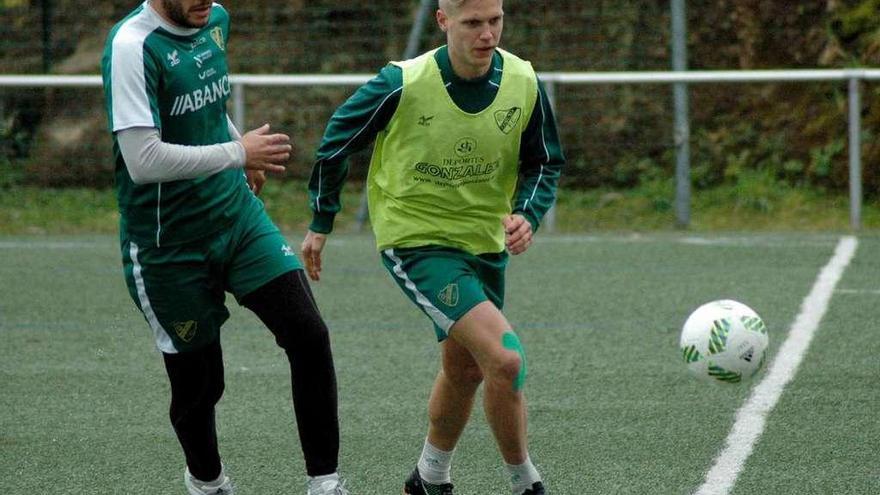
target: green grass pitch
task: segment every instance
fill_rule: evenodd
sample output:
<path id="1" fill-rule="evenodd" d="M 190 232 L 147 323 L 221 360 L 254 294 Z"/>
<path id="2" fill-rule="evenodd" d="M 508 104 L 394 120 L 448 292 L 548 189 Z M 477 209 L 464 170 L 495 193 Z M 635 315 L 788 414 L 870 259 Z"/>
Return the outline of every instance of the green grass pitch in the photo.
<path id="1" fill-rule="evenodd" d="M 712 386 L 689 377 L 678 349 L 678 331 L 690 311 L 713 298 L 734 298 L 751 306 L 766 320 L 774 356 L 819 273 L 831 257 L 840 236 L 828 234 L 727 234 L 695 239 L 687 234 L 604 235 L 590 236 L 539 236 L 529 253 L 510 260 L 506 314 L 521 336 L 530 364 L 525 389 L 529 406 L 531 453 L 553 495 L 610 494 L 689 494 L 699 487 L 732 426 L 735 413 L 749 395 L 749 386 Z M 60 494 L 182 493 L 183 458 L 167 418 L 168 384 L 149 329 L 126 292 L 114 236 L 24 237 L 0 237 L 0 494 Z M 785 389 L 731 494 L 880 494 L 880 468 L 877 463 L 880 362 L 880 237 L 864 235 L 795 378 Z M 382 268 L 370 237 L 337 235 L 325 250 L 323 281 L 314 285 L 318 303 L 331 329 L 339 384 L 342 444 L 340 468 L 354 494 L 396 495 L 417 459 L 425 433 L 427 396 L 440 356 L 429 321 L 410 304 Z M 217 410 L 222 456 L 242 495 L 304 493 L 304 469 L 291 411 L 288 369 L 282 353 L 257 319 L 228 299 L 233 315 L 222 332 L 228 389 Z M 505 472 L 479 405 L 454 456 L 453 480 L 460 495 L 509 494 Z"/>

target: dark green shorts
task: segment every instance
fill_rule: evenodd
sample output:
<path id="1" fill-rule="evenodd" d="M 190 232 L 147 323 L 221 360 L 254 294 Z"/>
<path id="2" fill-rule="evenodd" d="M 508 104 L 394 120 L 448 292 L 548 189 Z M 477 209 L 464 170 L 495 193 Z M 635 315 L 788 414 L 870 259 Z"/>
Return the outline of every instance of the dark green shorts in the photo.
<path id="1" fill-rule="evenodd" d="M 275 278 L 289 271 L 303 268 L 292 249 L 261 207 L 255 207 L 229 227 L 209 237 L 188 243 L 166 247 L 140 246 L 123 236 L 122 251 L 125 278 L 131 296 L 144 315 L 153 331 L 157 346 L 164 353 L 174 353 L 197 349 L 213 342 L 218 338 L 221 325 L 227 320 L 229 313 L 225 305 L 225 293 L 230 291 L 239 302 L 243 297 Z"/>
<path id="2" fill-rule="evenodd" d="M 446 339 L 453 324 L 475 306 L 487 300 L 503 310 L 504 297 L 505 273 L 508 257 L 507 252 L 473 255 L 457 249 L 437 246 L 427 246 L 418 248 L 386 249 L 381 254 L 383 263 L 404 292 L 433 322 L 438 341 Z"/>

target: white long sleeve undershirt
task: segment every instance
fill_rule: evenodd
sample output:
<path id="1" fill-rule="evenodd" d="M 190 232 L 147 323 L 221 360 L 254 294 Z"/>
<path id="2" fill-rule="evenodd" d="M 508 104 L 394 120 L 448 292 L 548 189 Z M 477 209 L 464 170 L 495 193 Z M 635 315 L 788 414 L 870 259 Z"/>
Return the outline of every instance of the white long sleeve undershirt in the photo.
<path id="1" fill-rule="evenodd" d="M 227 120 L 230 134 L 234 140 L 226 143 L 198 146 L 180 145 L 162 142 L 158 128 L 148 127 L 135 127 L 122 130 L 117 133 L 117 140 L 130 176 L 135 184 L 146 184 L 204 177 L 231 168 L 243 168 L 246 162 L 246 152 L 239 140 L 241 136 L 231 121 Z"/>

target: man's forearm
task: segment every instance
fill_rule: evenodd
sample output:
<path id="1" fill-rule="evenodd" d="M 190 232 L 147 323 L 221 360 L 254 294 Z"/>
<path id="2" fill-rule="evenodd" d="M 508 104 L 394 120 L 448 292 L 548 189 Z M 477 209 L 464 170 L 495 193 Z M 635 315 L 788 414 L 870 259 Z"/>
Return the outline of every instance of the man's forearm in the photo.
<path id="1" fill-rule="evenodd" d="M 171 144 L 162 141 L 157 128 L 131 128 L 118 132 L 117 138 L 121 152 L 132 180 L 137 184 L 164 182 L 209 176 L 230 168 L 241 168 L 245 165 L 246 155 L 244 147 L 237 141 L 211 145 L 197 146 L 190 146 Z"/>

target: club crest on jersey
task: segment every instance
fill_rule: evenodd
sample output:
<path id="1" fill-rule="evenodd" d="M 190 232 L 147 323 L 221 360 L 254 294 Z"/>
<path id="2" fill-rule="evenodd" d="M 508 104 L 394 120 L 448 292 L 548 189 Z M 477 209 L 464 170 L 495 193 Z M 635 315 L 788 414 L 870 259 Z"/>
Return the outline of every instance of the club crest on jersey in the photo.
<path id="1" fill-rule="evenodd" d="M 452 307 L 456 306 L 459 301 L 459 287 L 457 283 L 450 283 L 443 289 L 442 289 L 438 295 L 438 299 L 447 306 Z"/>
<path id="2" fill-rule="evenodd" d="M 222 29 L 220 26 L 213 28 L 210 32 L 211 37 L 217 46 L 223 51 L 225 51 L 225 46 Z"/>
<path id="3" fill-rule="evenodd" d="M 198 325 L 196 321 L 191 320 L 184 322 L 173 322 L 173 328 L 175 332 L 181 340 L 188 343 L 192 340 L 197 332 Z"/>
<path id="4" fill-rule="evenodd" d="M 505 134 L 510 133 L 515 127 L 519 121 L 522 115 L 522 110 L 518 107 L 513 107 L 513 108 L 496 111 L 494 114 L 495 121 L 499 129 Z"/>

